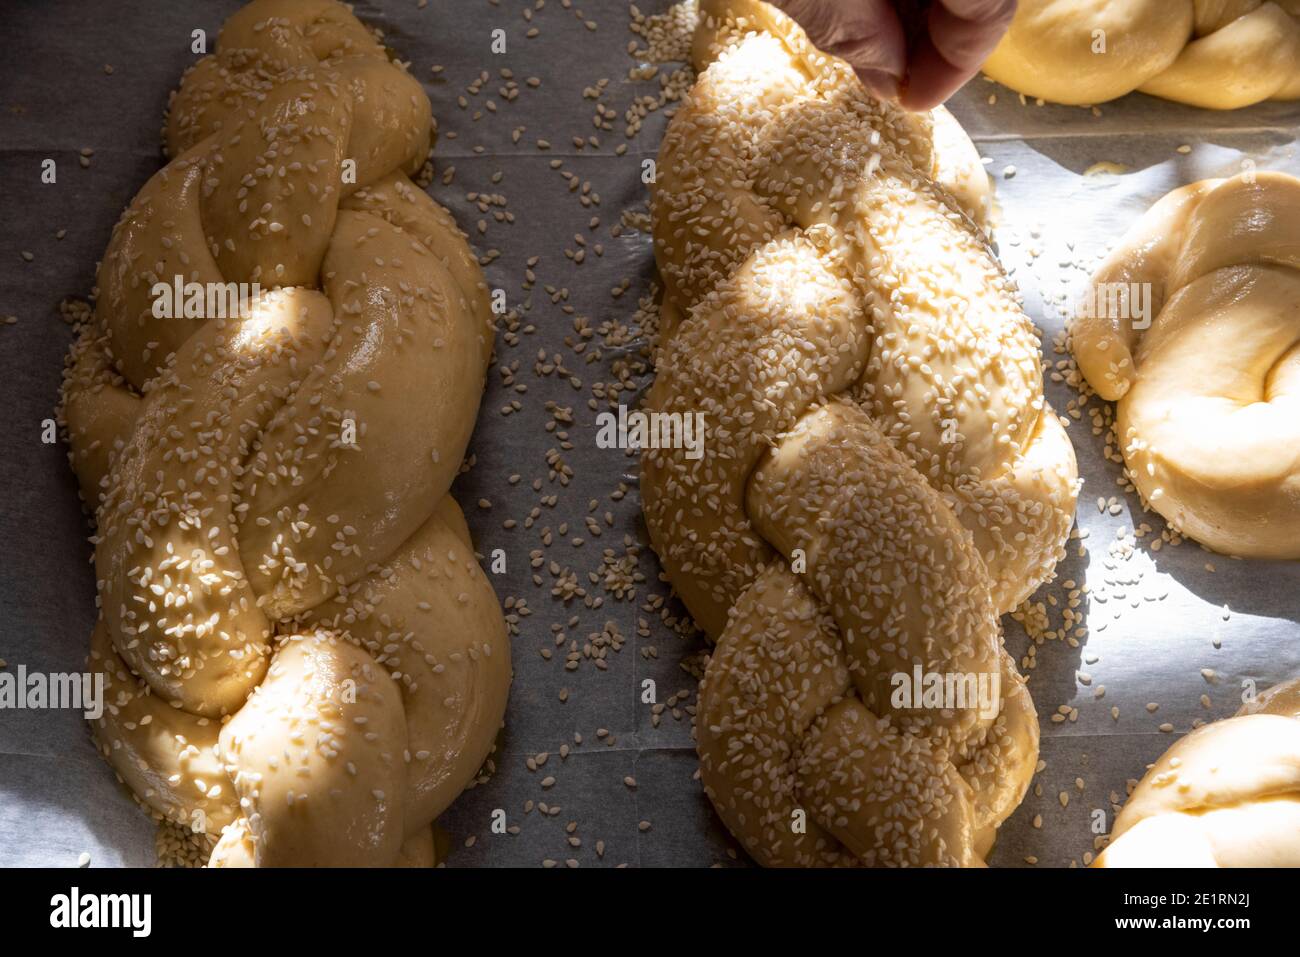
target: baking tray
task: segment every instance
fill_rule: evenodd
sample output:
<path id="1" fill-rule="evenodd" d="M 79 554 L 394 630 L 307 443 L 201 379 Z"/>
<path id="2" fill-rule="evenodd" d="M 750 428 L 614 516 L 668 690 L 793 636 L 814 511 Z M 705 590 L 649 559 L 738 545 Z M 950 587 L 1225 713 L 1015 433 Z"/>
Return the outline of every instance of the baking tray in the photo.
<path id="1" fill-rule="evenodd" d="M 430 192 L 452 210 L 485 260 L 489 285 L 505 290 L 512 315 L 503 323 L 467 471 L 455 486 L 482 554 L 504 550 L 507 571 L 490 576 L 511 618 L 515 674 L 506 726 L 487 774 L 441 818 L 448 866 L 740 866 L 749 862 L 715 817 L 698 781 L 690 718 L 706 644 L 687 627 L 645 539 L 632 454 L 596 447 L 597 412 L 638 401 L 651 376 L 641 304 L 653 293 L 654 268 L 640 163 L 656 153 L 667 111 L 651 110 L 629 137 L 626 110 L 657 98 L 679 63 L 652 72 L 628 48 L 646 48 L 623 2 L 393 0 L 356 4 L 357 16 L 380 29 L 426 88 L 441 129 Z M 949 104 L 975 140 L 996 182 L 999 250 L 1044 338 L 1048 398 L 1068 418 L 1083 481 L 1076 535 L 1055 581 L 1031 600 L 1041 608 L 1005 622 L 1008 646 L 1025 667 L 1043 725 L 1040 770 L 1024 803 L 1001 829 L 992 865 L 1081 866 L 1131 780 L 1193 724 L 1232 715 L 1248 680 L 1261 688 L 1300 672 L 1300 564 L 1235 561 L 1188 543 L 1168 545 L 1160 516 L 1143 511 L 1106 441 L 1105 404 L 1081 401 L 1063 338 L 1067 298 L 1135 217 L 1173 186 L 1254 166 L 1300 174 L 1295 104 L 1268 104 L 1220 115 L 1136 95 L 1094 110 L 1030 103 L 978 77 Z M 94 615 L 88 531 L 62 445 L 42 443 L 72 333 L 58 304 L 87 294 L 115 218 L 161 162 L 158 137 L 167 97 L 189 62 L 191 30 L 215 33 L 239 2 L 64 1 L 6 6 L 7 57 L 0 66 L 0 278 L 0 355 L 0 490 L 0 659 L 35 672 L 81 671 Z M 154 828 L 96 753 L 78 712 L 0 710 L 0 865 L 154 865 Z M 57 160 L 57 184 L 39 182 L 42 159 Z M 506 811 L 507 834 L 491 830 L 494 810 Z M 645 0 L 644 16 L 667 12 L 665 0 Z M 493 30 L 505 31 L 506 53 L 492 53 Z M 655 682 L 656 705 L 642 702 L 646 679 Z"/>

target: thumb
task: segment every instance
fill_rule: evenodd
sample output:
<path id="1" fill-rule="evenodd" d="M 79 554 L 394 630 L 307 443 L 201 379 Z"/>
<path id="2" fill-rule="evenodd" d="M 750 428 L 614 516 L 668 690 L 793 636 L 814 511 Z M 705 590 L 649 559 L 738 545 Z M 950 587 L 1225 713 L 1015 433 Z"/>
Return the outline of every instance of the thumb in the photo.
<path id="1" fill-rule="evenodd" d="M 992 52 L 1009 26 L 1017 8 L 1016 0 L 942 0 L 929 8 L 928 29 L 914 54 L 909 73 L 909 86 L 902 97 L 903 106 L 915 110 L 928 109 L 944 101 L 976 73 L 983 62 Z"/>
<path id="2" fill-rule="evenodd" d="M 891 0 L 775 0 L 775 4 L 800 25 L 815 45 L 827 53 L 842 58 L 852 66 L 866 87 L 878 98 L 891 99 L 896 97 L 905 70 L 907 48 L 903 29 Z"/>

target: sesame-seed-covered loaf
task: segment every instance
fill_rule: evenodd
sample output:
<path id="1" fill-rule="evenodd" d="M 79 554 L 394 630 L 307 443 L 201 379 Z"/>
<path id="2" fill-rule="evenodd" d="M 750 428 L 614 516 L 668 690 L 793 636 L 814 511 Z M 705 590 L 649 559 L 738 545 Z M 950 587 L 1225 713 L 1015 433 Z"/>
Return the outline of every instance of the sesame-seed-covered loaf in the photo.
<path id="1" fill-rule="evenodd" d="M 1268 559 L 1300 559 L 1300 179 L 1281 173 L 1253 172 L 1227 179 L 1202 181 L 1172 191 L 1141 216 L 1096 273 L 1090 292 L 1094 303 L 1073 324 L 1070 339 L 1082 373 L 1102 398 L 1116 402 L 1118 435 L 1128 471 L 1144 499 L 1182 533 L 1223 554 Z M 1139 316 L 1133 306 L 1138 294 L 1147 301 L 1147 314 Z"/>
<path id="2" fill-rule="evenodd" d="M 980 865 L 998 827 L 1020 802 L 1036 765 L 1039 723 L 1023 680 L 1002 644 L 999 619 L 1051 576 L 1073 518 L 1077 467 L 1063 428 L 1044 400 L 1038 338 L 977 224 L 989 190 L 972 145 L 946 112 L 915 116 L 869 98 L 847 64 L 817 52 L 792 20 L 753 0 L 705 0 L 693 50 L 699 79 L 673 120 L 661 149 L 653 207 L 655 253 L 666 290 L 651 412 L 704 413 L 704 454 L 657 448 L 643 453 L 642 491 L 648 530 L 668 576 L 700 626 L 717 643 L 701 687 L 696 729 L 705 788 L 725 823 L 759 862 L 770 865 Z M 991 709 L 892 700 L 896 677 L 918 670 L 946 678 L 997 682 Z"/>
<path id="3" fill-rule="evenodd" d="M 1065 104 L 1097 105 L 1136 91 L 1208 109 L 1239 109 L 1265 100 L 1300 100 L 1300 0 L 1020 0 L 1012 25 L 982 69 L 994 79 L 1023 94 Z"/>
<path id="4" fill-rule="evenodd" d="M 1154 764 L 1138 784 L 1115 821 L 1109 846 L 1092 865 L 1098 867 L 1300 867 L 1300 677 L 1276 686 L 1245 705 L 1231 718 L 1206 725 L 1181 738 Z"/>
<path id="5" fill-rule="evenodd" d="M 381 865 L 433 863 L 432 822 L 476 776 L 502 723 L 511 661 L 502 613 L 477 560 L 463 516 L 449 493 L 474 425 L 494 335 L 482 270 L 451 216 L 409 179 L 424 165 L 434 136 L 430 105 L 421 88 L 344 5 L 328 0 L 255 0 L 226 21 L 215 51 L 187 72 L 171 104 L 165 138 L 171 161 L 144 186 L 118 222 L 98 272 L 98 301 L 69 358 L 62 412 L 83 497 L 96 510 L 95 565 L 101 615 L 91 641 L 91 669 L 106 674 L 105 714 L 91 728 L 104 754 L 138 799 L 163 818 L 208 835 L 212 865 Z M 261 290 L 244 313 L 157 319 L 153 286 L 178 278 L 195 283 L 257 283 Z"/>

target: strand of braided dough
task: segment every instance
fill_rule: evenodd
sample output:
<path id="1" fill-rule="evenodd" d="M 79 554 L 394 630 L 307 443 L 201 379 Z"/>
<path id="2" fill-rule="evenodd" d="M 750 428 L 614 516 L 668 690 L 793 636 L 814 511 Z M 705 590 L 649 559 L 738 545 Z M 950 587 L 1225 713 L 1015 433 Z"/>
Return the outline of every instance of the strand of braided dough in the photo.
<path id="1" fill-rule="evenodd" d="M 755 859 L 766 865 L 979 865 L 991 846 L 996 828 L 1020 803 L 1036 765 L 1039 722 L 1023 680 L 1002 645 L 998 618 L 1050 577 L 1073 518 L 1077 467 L 1064 430 L 1043 399 L 1038 337 L 976 223 L 986 207 L 988 185 L 973 147 L 946 112 L 915 116 L 870 99 L 845 63 L 819 53 L 791 20 L 763 2 L 704 2 L 693 54 L 699 78 L 670 125 L 660 153 L 653 205 L 655 252 L 665 287 L 656 381 L 646 401 L 652 413 L 705 413 L 705 454 L 663 448 L 644 452 L 641 485 L 650 537 L 679 596 L 716 646 L 701 686 L 696 729 L 704 785 L 722 819 Z M 996 717 L 968 708 L 893 707 L 890 678 L 915 667 L 945 675 L 997 677 Z"/>
<path id="2" fill-rule="evenodd" d="M 1201 727 L 1172 745 L 1140 781 L 1116 820 L 1109 846 L 1092 865 L 1100 867 L 1300 867 L 1300 679 L 1292 679 L 1243 706 L 1235 717 Z"/>
<path id="3" fill-rule="evenodd" d="M 1205 180 L 1173 191 L 1158 202 L 1124 236 L 1093 278 L 1094 301 L 1107 304 L 1074 321 L 1071 332 L 1074 355 L 1090 385 L 1102 398 L 1117 402 L 1117 432 L 1130 476 L 1145 500 L 1183 533 L 1220 552 L 1235 556 L 1280 559 L 1300 559 L 1300 179 L 1279 173 L 1251 173 L 1224 180 Z M 1124 308 L 1111 308 L 1109 291 L 1136 288 L 1150 288 L 1151 326 L 1143 331 Z"/>
<path id="4" fill-rule="evenodd" d="M 449 493 L 474 425 L 494 336 L 484 277 L 455 221 L 409 179 L 426 163 L 435 127 L 422 89 L 344 5 L 326 0 L 255 0 L 226 21 L 215 52 L 190 68 L 171 103 L 165 138 L 171 161 L 147 183 L 120 218 L 100 267 L 94 318 L 83 327 L 68 364 L 62 412 L 83 497 L 96 508 L 95 565 L 101 615 L 91 641 L 91 668 L 106 675 L 106 713 L 92 728 L 104 755 L 141 802 L 167 819 L 217 836 L 212 865 L 432 865 L 432 822 L 476 776 L 502 722 L 510 676 L 509 649 L 500 608 L 474 553 L 463 515 Z M 266 289 L 244 317 L 160 318 L 152 316 L 151 286 L 178 276 L 199 283 L 257 282 Z"/>
<path id="5" fill-rule="evenodd" d="M 1300 100 L 1300 0 L 1021 0 L 1011 26 L 982 69 L 988 76 L 1023 94 L 1065 104 L 1094 105 L 1137 91 L 1209 109 L 1236 109 L 1268 100 Z"/>

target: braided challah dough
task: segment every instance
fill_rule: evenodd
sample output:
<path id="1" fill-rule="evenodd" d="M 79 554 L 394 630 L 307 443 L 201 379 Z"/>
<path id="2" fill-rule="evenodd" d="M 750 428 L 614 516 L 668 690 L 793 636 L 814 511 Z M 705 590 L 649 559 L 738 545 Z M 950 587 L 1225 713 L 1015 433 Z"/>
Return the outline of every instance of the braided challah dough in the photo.
<path id="1" fill-rule="evenodd" d="M 452 218 L 409 179 L 424 165 L 434 136 L 430 105 L 421 88 L 344 5 L 326 0 L 255 0 L 226 21 L 215 52 L 190 68 L 171 104 L 165 139 L 171 161 L 144 186 L 118 222 L 99 270 L 95 317 L 83 327 L 66 374 L 63 415 L 83 496 L 96 513 L 95 564 L 101 617 L 92 637 L 91 668 L 106 673 L 106 712 L 92 727 L 105 756 L 140 800 L 161 816 L 217 838 L 212 865 L 377 865 L 433 863 L 432 821 L 475 778 L 503 720 L 511 659 L 503 618 L 450 489 L 473 429 L 494 337 L 483 273 Z M 244 316 L 156 319 L 150 288 L 175 276 L 197 283 L 257 283 L 265 289 Z"/>
<path id="2" fill-rule="evenodd" d="M 651 413 L 704 413 L 704 455 L 671 449 L 645 450 L 641 486 L 650 537 L 678 594 L 716 646 L 701 686 L 696 728 L 705 788 L 727 826 L 763 865 L 981 864 L 998 826 L 1020 802 L 1035 767 L 1039 724 L 1024 682 L 1002 645 L 998 619 L 1051 575 L 1072 520 L 1077 478 L 1072 448 L 1043 397 L 1038 338 L 972 216 L 981 216 L 989 188 L 972 145 L 949 116 L 913 116 L 869 98 L 846 64 L 817 51 L 793 22 L 766 4 L 742 0 L 706 2 L 693 49 L 699 81 L 672 120 L 660 153 L 652 211 L 656 257 L 665 286 L 656 379 L 646 404 Z M 998 682 L 992 710 L 891 705 L 891 678 L 914 670 Z"/>
<path id="3" fill-rule="evenodd" d="M 1235 109 L 1268 100 L 1300 99 L 1300 0 L 1021 0 L 1009 30 L 982 68 L 990 77 L 1023 94 L 1065 104 L 1094 105 L 1137 91 L 1210 109 Z"/>
<path id="4" fill-rule="evenodd" d="M 1277 173 L 1251 173 L 1224 180 L 1206 180 L 1171 192 L 1150 209 L 1122 239 L 1094 277 L 1091 298 L 1104 307 L 1090 309 L 1072 325 L 1073 351 L 1089 384 L 1102 398 L 1117 402 L 1117 435 L 1132 479 L 1146 501 L 1180 531 L 1225 555 L 1280 559 L 1300 559 L 1300 179 Z M 1150 329 L 1141 326 L 1111 290 L 1150 289 Z"/>
<path id="5" fill-rule="evenodd" d="M 1099 867 L 1300 867 L 1300 678 L 1273 688 L 1241 708 L 1235 717 L 1201 727 L 1172 745 L 1141 780 L 1116 819 L 1109 845 L 1093 865 Z"/>

